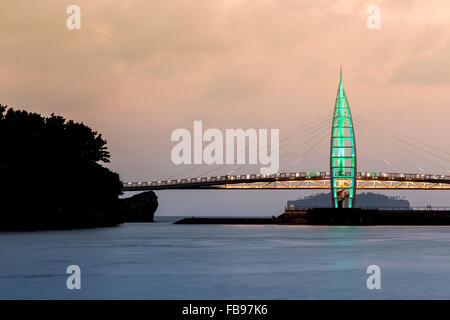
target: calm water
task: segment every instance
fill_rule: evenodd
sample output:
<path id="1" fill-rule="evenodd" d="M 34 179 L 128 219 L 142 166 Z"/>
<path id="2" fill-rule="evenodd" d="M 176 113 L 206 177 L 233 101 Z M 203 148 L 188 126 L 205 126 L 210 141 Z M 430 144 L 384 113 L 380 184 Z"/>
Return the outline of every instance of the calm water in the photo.
<path id="1" fill-rule="evenodd" d="M 109 299 L 343 299 L 418 298 L 423 299 L 450 298 L 450 227 L 348 227 L 176 225 L 166 221 L 157 223 L 125 224 L 120 227 L 84 230 L 29 232 L 0 232 L 0 298 L 5 299 L 78 299 L 82 298 Z M 79 265 L 82 273 L 81 290 L 67 290 L 66 285 L 66 267 L 72 264 Z M 381 267 L 381 290 L 368 290 L 366 286 L 366 267 L 374 263 Z"/>

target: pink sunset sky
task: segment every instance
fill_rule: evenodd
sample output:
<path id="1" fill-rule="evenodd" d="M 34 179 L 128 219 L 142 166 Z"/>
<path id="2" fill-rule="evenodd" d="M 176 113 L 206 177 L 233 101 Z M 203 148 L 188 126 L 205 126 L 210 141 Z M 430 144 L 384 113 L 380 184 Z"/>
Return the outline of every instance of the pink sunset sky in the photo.
<path id="1" fill-rule="evenodd" d="M 225 0 L 113 1 L 103 0 L 41 1 L 7 0 L 0 3 L 0 103 L 48 115 L 54 113 L 88 124 L 107 138 L 111 157 L 110 168 L 118 172 L 123 180 L 155 180 L 179 175 L 191 167 L 174 165 L 170 159 L 170 152 L 175 143 L 170 141 L 172 130 L 179 128 L 193 129 L 193 120 L 202 120 L 205 128 L 280 128 L 280 139 L 298 128 L 301 142 L 301 127 L 314 120 L 331 117 L 339 78 L 339 66 L 343 66 L 344 85 L 355 121 L 365 119 L 446 151 L 450 149 L 450 2 L 445 0 L 416 1 L 412 0 L 335 1 L 321 0 Z M 432 173 L 449 173 L 450 166 L 444 152 L 441 159 L 411 147 L 416 153 L 434 161 L 435 165 L 402 149 L 392 150 L 392 139 L 373 129 L 357 131 L 358 169 L 362 171 L 420 172 L 419 168 Z M 322 141 L 306 157 L 294 162 L 309 146 L 292 140 L 289 154 L 280 161 L 280 171 L 329 170 L 329 138 Z M 66 29 L 66 8 L 73 3 L 81 8 L 81 30 Z M 368 5 L 378 5 L 381 11 L 381 30 L 369 30 L 366 25 Z M 211 169 L 206 166 L 187 174 L 194 177 Z M 228 166 L 213 173 L 226 174 L 239 166 Z M 243 169 L 258 172 L 259 165 Z M 329 134 L 330 127 L 321 128 Z"/>

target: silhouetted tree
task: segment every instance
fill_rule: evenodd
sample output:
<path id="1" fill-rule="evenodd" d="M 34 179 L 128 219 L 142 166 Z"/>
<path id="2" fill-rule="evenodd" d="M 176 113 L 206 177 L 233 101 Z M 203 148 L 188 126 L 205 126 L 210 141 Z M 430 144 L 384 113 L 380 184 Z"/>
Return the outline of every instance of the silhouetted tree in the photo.
<path id="1" fill-rule="evenodd" d="M 117 174 L 102 166 L 99 162 L 108 163 L 110 155 L 102 136 L 82 123 L 76 123 L 53 114 L 49 117 L 43 117 L 38 114 L 20 110 L 16 110 L 0 105 L 0 226 L 47 227 L 69 227 L 107 225 L 121 223 L 121 218 L 114 209 L 122 188 L 122 183 Z"/>

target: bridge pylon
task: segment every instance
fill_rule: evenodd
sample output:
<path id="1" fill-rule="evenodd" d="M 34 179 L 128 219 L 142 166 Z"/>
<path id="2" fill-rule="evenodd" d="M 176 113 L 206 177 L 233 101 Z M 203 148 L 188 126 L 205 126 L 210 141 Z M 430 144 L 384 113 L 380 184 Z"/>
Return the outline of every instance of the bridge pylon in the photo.
<path id="1" fill-rule="evenodd" d="M 346 94 L 343 88 L 342 75 L 342 66 L 340 72 L 340 77 L 332 123 L 330 150 L 330 176 L 331 198 L 333 208 L 353 208 L 356 195 L 356 149 L 354 128 L 349 105 Z"/>

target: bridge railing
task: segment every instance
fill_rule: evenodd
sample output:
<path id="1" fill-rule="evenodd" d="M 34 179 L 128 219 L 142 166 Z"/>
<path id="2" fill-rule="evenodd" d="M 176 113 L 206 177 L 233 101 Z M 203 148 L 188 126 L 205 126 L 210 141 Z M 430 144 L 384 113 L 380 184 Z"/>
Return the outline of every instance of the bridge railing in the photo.
<path id="1" fill-rule="evenodd" d="M 450 176 L 448 175 L 436 175 L 430 174 L 408 173 L 394 173 L 374 172 L 358 172 L 356 177 L 365 178 L 376 178 L 380 177 L 387 178 L 402 178 L 421 179 L 434 180 L 432 179 L 439 180 L 450 180 Z"/>
<path id="2" fill-rule="evenodd" d="M 128 182 L 123 185 L 128 186 L 155 186 L 170 185 L 185 184 L 196 183 L 219 182 L 231 182 L 239 180 L 251 181 L 252 180 L 271 179 L 300 178 L 305 178 L 309 177 L 313 178 L 321 177 L 325 177 L 329 178 L 329 172 L 293 172 L 291 173 L 263 174 L 230 175 L 220 176 L 199 177 L 195 178 L 187 178 L 172 180 L 164 180 L 144 182 Z"/>

